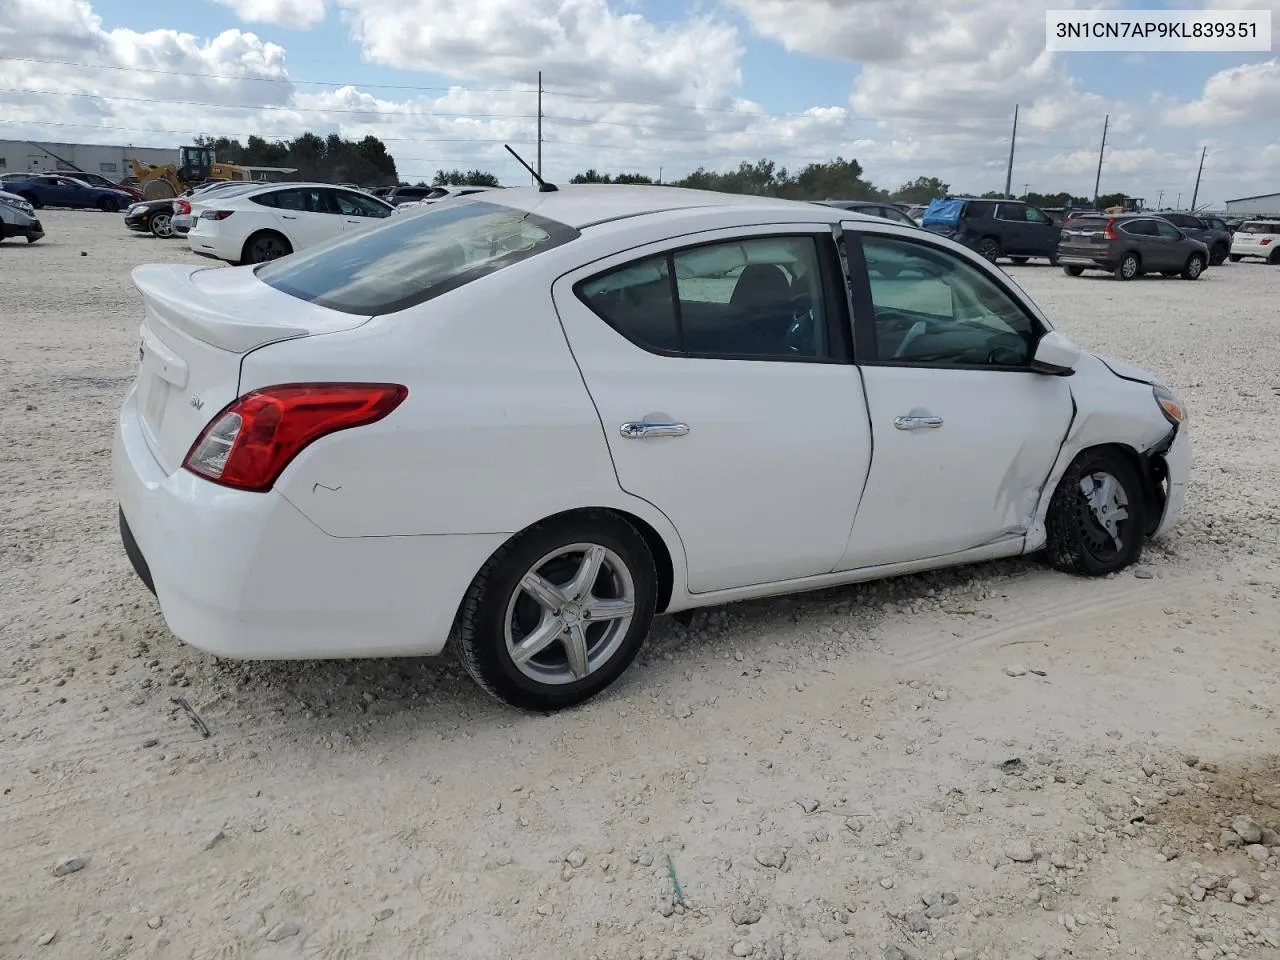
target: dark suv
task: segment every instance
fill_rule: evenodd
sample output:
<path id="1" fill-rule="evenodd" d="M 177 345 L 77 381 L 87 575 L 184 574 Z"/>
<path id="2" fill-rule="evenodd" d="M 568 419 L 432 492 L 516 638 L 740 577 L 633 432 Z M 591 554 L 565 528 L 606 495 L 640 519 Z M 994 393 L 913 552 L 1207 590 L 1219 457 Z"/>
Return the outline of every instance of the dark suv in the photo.
<path id="1" fill-rule="evenodd" d="M 1016 264 L 1023 264 L 1031 257 L 1047 258 L 1051 264 L 1055 263 L 1062 226 L 1040 209 L 1021 201 L 1011 200 L 993 200 L 961 197 L 932 201 L 922 217 L 922 223 L 925 228 L 961 242 L 992 262 L 1006 256 Z"/>
<path id="2" fill-rule="evenodd" d="M 1086 268 L 1112 272 L 1118 280 L 1130 280 L 1149 272 L 1196 280 L 1209 262 L 1209 249 L 1203 242 L 1188 236 L 1167 220 L 1147 214 L 1088 214 L 1071 218 L 1064 224 L 1057 258 L 1068 276 L 1080 276 Z"/>
<path id="3" fill-rule="evenodd" d="M 1211 217 L 1202 217 L 1184 213 L 1160 213 L 1159 216 L 1178 227 L 1187 235 L 1204 243 L 1209 251 L 1209 264 L 1215 266 L 1223 263 L 1229 256 L 1232 234 L 1223 220 Z"/>

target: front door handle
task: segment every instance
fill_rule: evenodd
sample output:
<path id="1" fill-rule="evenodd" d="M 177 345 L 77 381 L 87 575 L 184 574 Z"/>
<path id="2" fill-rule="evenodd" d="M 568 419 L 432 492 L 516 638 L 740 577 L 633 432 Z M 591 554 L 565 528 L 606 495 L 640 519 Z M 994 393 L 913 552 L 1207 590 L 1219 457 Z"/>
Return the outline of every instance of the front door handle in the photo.
<path id="1" fill-rule="evenodd" d="M 898 430 L 912 430 L 930 428 L 934 429 L 939 428 L 943 425 L 943 418 L 935 416 L 904 416 L 895 418 L 894 425 Z"/>
<path id="2" fill-rule="evenodd" d="M 289 220 L 297 219 L 296 215 L 281 214 L 282 219 L 291 219 Z"/>
<path id="3" fill-rule="evenodd" d="M 641 439 L 659 437 L 678 437 L 687 435 L 690 431 L 690 427 L 684 423 L 627 422 L 621 425 L 620 434 L 623 438 L 632 439 Z"/>

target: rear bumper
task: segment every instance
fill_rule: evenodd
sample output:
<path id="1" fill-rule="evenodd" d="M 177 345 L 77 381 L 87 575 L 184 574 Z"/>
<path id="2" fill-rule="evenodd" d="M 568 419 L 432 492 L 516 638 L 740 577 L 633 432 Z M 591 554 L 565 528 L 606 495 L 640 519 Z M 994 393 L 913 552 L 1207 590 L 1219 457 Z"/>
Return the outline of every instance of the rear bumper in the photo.
<path id="1" fill-rule="evenodd" d="M 242 251 L 238 245 L 232 250 L 233 243 L 219 234 L 204 232 L 193 228 L 185 234 L 190 248 L 194 253 L 236 263 L 239 259 Z"/>
<path id="2" fill-rule="evenodd" d="M 1077 266 L 1088 268 L 1104 269 L 1109 270 L 1114 268 L 1114 264 L 1107 258 L 1091 256 L 1075 253 L 1067 253 L 1059 252 L 1057 256 L 1058 264 L 1065 266 Z"/>
<path id="3" fill-rule="evenodd" d="M 189 215 L 176 215 L 171 218 L 171 226 L 176 236 L 185 236 L 190 232 L 192 225 L 192 217 Z"/>
<path id="4" fill-rule="evenodd" d="M 136 572 L 155 594 L 168 627 L 179 639 L 211 654 L 234 659 L 291 659 L 435 655 L 443 649 L 460 602 L 475 573 L 506 538 L 502 535 L 371 537 L 336 538 L 323 533 L 278 492 L 246 493 L 214 485 L 182 469 L 168 476 L 147 447 L 132 389 L 123 404 L 113 446 L 113 476 L 120 509 L 122 541 Z"/>

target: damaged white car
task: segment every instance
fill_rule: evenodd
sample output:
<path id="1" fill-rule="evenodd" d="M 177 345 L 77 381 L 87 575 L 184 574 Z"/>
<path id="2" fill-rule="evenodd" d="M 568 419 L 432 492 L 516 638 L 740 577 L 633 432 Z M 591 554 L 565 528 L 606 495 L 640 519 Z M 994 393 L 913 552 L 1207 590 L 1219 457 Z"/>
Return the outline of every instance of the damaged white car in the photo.
<path id="1" fill-rule="evenodd" d="M 554 709 L 579 702 L 611 685 L 634 659 L 656 614 L 1044 550 L 1057 568 L 1087 575 L 1111 574 L 1136 560 L 1146 539 L 1166 532 L 1182 511 L 1191 457 L 1185 413 L 1177 398 L 1142 371 L 1083 352 L 1066 340 L 1004 272 L 949 239 L 829 207 L 661 187 L 585 186 L 506 190 L 441 205 L 258 267 L 139 266 L 132 276 L 145 301 L 138 380 L 123 405 L 113 452 L 123 540 L 176 636 L 222 657 L 265 659 L 439 654 L 449 640 L 485 690 L 521 708 Z"/>

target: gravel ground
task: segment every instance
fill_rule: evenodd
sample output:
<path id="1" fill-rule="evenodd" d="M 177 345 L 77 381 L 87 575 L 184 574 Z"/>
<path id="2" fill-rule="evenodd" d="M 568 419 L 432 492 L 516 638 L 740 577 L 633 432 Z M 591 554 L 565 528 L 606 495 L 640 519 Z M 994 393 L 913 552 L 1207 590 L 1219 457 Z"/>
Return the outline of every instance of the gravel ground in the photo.
<path id="1" fill-rule="evenodd" d="M 554 717 L 517 714 L 486 698 L 450 661 L 219 663 L 175 641 L 120 549 L 108 467 L 114 416 L 134 371 L 141 305 L 128 280 L 136 263 L 194 259 L 183 243 L 129 235 L 116 215 L 44 211 L 48 240 L 0 247 L 0 663 L 0 957 L 393 958 L 901 958 L 1267 957 L 1280 947 L 1280 739 L 1275 714 L 1280 603 L 1280 447 L 1266 411 L 1280 392 L 1280 270 L 1249 262 L 1210 269 L 1201 281 L 1070 279 L 1048 266 L 1009 268 L 1063 330 L 1088 348 L 1151 368 L 1189 403 L 1197 460 L 1186 520 L 1133 571 L 1099 582 L 1061 576 L 1028 559 L 702 612 L 687 629 L 664 618 L 638 663 L 611 693 Z M 202 738 L 178 698 L 208 724 Z"/>

